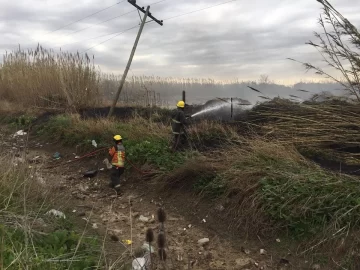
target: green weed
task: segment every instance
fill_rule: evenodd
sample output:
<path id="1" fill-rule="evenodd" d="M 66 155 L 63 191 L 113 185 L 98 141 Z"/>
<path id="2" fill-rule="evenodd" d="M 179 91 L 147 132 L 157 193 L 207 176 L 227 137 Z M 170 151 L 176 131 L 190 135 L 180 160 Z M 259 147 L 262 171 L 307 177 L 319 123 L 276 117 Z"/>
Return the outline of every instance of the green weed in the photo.
<path id="1" fill-rule="evenodd" d="M 80 235 L 72 231 L 63 230 L 59 230 L 46 234 L 40 234 L 32 231 L 31 236 L 21 228 L 16 228 L 2 227 L 3 241 L 3 258 L 4 268 L 10 267 L 10 269 L 18 268 L 27 269 L 68 269 L 71 264 L 71 269 L 95 269 L 100 253 L 99 248 L 99 244 L 95 238 L 83 238 L 82 240 Z M 24 239 L 31 238 L 31 245 L 26 245 Z M 75 251 L 79 242 L 81 243 L 78 248 L 75 255 Z"/>
<path id="2" fill-rule="evenodd" d="M 223 195 L 226 191 L 226 186 L 222 179 L 221 180 L 221 175 L 216 175 L 215 177 L 211 176 L 205 176 L 207 175 L 203 176 L 199 176 L 193 186 L 194 191 L 209 198 L 210 199 L 216 199 Z"/>
<path id="3" fill-rule="evenodd" d="M 126 148 L 127 157 L 133 162 L 139 164 L 144 164 L 148 163 L 155 166 L 159 169 L 163 171 L 170 171 L 184 163 L 184 161 L 194 155 L 194 153 L 177 152 L 173 153 L 169 148 L 169 142 L 164 139 L 149 138 L 151 139 L 140 142 L 132 141 L 130 140 L 125 142 L 124 144 Z"/>

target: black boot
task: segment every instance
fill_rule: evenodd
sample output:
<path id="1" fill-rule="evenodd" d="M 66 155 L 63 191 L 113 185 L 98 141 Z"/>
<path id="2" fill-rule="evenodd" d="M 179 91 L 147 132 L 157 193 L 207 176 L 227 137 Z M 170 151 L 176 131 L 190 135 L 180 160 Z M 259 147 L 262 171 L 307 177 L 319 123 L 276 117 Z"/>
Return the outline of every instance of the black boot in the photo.
<path id="1" fill-rule="evenodd" d="M 118 195 L 122 194 L 121 193 L 121 189 L 120 191 L 121 185 L 119 184 L 114 187 L 114 188 Z"/>

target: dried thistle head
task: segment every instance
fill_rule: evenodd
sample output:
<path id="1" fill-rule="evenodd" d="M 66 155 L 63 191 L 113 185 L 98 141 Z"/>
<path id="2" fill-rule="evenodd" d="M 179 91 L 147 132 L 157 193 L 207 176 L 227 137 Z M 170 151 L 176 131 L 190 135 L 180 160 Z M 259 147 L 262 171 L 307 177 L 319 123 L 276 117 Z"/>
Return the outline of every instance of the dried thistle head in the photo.
<path id="1" fill-rule="evenodd" d="M 159 208 L 157 212 L 158 220 L 160 223 L 164 223 L 166 220 L 166 215 L 165 211 L 161 208 Z"/>

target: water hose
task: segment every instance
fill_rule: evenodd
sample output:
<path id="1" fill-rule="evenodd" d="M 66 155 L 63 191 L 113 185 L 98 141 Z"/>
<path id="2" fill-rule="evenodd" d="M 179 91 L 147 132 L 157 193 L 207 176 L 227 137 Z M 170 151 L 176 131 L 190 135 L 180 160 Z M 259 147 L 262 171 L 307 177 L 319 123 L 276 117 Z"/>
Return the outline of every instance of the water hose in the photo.
<path id="1" fill-rule="evenodd" d="M 108 147 L 104 147 L 104 148 L 99 149 L 86 154 L 75 159 L 69 161 L 65 163 L 55 164 L 44 168 L 48 169 L 58 167 L 63 165 L 78 161 L 84 158 L 94 156 L 95 154 L 105 150 L 108 150 Z M 130 160 L 125 157 L 126 161 L 137 171 L 141 174 L 144 175 L 151 174 L 151 172 L 144 172 L 142 171 L 133 164 Z"/>
<path id="2" fill-rule="evenodd" d="M 47 167 L 44 168 L 46 169 L 58 167 L 62 165 L 63 165 L 75 162 L 80 160 L 86 157 L 90 157 L 95 155 L 96 153 L 109 149 L 106 147 L 99 149 L 91 152 L 79 157 L 80 158 L 76 158 L 72 160 L 69 160 L 69 161 L 58 164 L 51 165 Z"/>

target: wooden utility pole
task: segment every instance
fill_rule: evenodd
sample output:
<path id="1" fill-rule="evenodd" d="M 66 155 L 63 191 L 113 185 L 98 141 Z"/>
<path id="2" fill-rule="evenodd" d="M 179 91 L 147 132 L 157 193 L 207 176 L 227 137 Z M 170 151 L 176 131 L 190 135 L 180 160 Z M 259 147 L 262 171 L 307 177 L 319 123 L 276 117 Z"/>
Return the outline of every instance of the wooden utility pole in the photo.
<path id="1" fill-rule="evenodd" d="M 132 62 L 137 46 L 147 18 L 148 17 L 162 26 L 163 25 L 163 21 L 158 20 L 154 17 L 152 15 L 149 11 L 151 6 L 147 6 L 146 10 L 145 12 L 144 7 L 141 7 L 136 4 L 136 0 L 129 0 L 127 1 L 131 4 L 144 14 L 141 23 L 135 42 L 130 55 L 126 68 L 123 75 L 118 89 L 108 114 L 108 118 L 110 118 L 111 117 L 116 106 L 118 100 L 120 96 L 122 90 L 125 83 L 126 78 Z"/>

